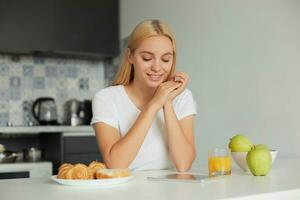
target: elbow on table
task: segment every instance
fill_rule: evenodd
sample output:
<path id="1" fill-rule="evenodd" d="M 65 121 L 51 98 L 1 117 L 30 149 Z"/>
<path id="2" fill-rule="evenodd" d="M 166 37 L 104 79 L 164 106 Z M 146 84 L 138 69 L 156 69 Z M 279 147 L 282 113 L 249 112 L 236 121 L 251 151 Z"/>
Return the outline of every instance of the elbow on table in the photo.
<path id="1" fill-rule="evenodd" d="M 176 171 L 179 172 L 186 172 L 190 170 L 191 166 L 191 165 L 187 166 L 176 166 Z"/>
<path id="2" fill-rule="evenodd" d="M 194 159 L 195 161 L 196 156 L 196 152 L 193 152 L 193 156 L 188 160 L 183 161 L 179 163 L 179 162 L 175 164 L 176 170 L 179 172 L 185 172 L 189 171 L 192 166 Z"/>
<path id="3" fill-rule="evenodd" d="M 106 167 L 110 169 L 122 169 L 129 168 L 129 164 L 121 163 L 106 162 L 105 163 Z"/>

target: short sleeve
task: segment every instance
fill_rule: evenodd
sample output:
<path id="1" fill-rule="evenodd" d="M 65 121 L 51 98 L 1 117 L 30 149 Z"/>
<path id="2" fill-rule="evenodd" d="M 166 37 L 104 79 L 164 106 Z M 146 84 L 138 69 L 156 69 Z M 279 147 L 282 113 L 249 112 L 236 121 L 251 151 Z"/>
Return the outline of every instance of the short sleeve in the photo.
<path id="1" fill-rule="evenodd" d="M 180 120 L 190 115 L 197 115 L 196 104 L 193 98 L 192 94 L 190 90 L 186 89 L 180 96 L 179 95 L 177 101 L 175 104 L 175 109 L 178 120 Z"/>
<path id="2" fill-rule="evenodd" d="M 115 106 L 112 101 L 107 98 L 106 98 L 100 93 L 96 93 L 92 101 L 92 110 L 93 116 L 91 121 L 91 125 L 92 124 L 99 122 L 103 122 L 118 129 L 118 123 L 117 114 Z"/>

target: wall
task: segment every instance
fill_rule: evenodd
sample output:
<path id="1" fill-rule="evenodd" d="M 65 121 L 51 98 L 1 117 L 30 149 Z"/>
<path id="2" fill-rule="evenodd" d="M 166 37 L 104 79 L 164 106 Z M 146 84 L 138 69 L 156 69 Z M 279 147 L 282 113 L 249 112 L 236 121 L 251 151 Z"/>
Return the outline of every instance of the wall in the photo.
<path id="1" fill-rule="evenodd" d="M 104 75 L 106 70 L 106 77 L 110 78 L 111 70 L 108 65 L 105 69 L 103 61 L 93 61 L 74 59 L 50 58 L 27 56 L 16 56 L 5 54 L 0 54 L 0 126 L 5 126 L 9 120 L 14 125 L 26 125 L 30 121 L 35 122 L 31 113 L 31 106 L 35 98 L 49 96 L 55 99 L 57 107 L 59 121 L 62 122 L 63 114 L 63 106 L 66 101 L 73 98 L 80 100 L 91 99 L 94 93 L 102 88 L 107 84 Z"/>
<path id="2" fill-rule="evenodd" d="M 126 38 L 137 23 L 147 18 L 159 18 L 169 23 L 177 36 L 178 50 L 178 69 L 188 72 L 191 79 L 189 87 L 192 91 L 198 107 L 195 132 L 198 155 L 196 165 L 206 163 L 208 147 L 225 147 L 233 134 L 243 133 L 252 139 L 254 143 L 266 143 L 272 148 L 279 150 L 279 157 L 291 157 L 300 156 L 299 144 L 300 138 L 300 94 L 299 90 L 300 82 L 300 1 L 294 0 L 247 0 L 243 1 L 237 0 L 189 0 L 185 1 L 175 0 L 160 1 L 156 0 L 150 1 L 142 0 L 121 1 L 121 38 Z"/>

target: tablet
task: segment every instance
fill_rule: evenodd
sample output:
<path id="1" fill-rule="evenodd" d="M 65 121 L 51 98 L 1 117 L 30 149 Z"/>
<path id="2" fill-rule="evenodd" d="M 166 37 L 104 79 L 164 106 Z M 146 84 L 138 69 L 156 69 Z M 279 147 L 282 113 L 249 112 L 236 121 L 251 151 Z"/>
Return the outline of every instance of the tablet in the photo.
<path id="1" fill-rule="evenodd" d="M 159 181 L 175 181 L 192 182 L 204 182 L 216 180 L 221 179 L 218 177 L 210 177 L 207 175 L 196 174 L 188 173 L 172 173 L 172 174 L 156 176 L 147 177 L 148 180 Z"/>

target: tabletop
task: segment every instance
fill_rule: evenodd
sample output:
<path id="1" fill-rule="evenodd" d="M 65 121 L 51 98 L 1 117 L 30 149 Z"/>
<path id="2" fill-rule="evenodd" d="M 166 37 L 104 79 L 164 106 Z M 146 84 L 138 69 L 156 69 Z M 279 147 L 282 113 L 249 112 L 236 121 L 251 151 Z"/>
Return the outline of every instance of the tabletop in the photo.
<path id="1" fill-rule="evenodd" d="M 171 173 L 173 171 L 146 171 L 133 173 L 134 178 L 127 182 L 109 187 L 89 186 L 66 186 L 57 183 L 48 178 L 12 179 L 4 180 L 0 180 L 0 200 L 27 200 L 74 199 L 72 200 L 83 199 L 95 200 L 104 199 L 128 199 L 132 200 L 136 199 L 151 200 L 155 199 L 160 200 L 164 199 L 177 200 L 199 199 L 203 200 L 218 199 L 235 199 L 248 200 L 253 199 L 257 200 L 262 199 L 300 199 L 300 173 L 297 172 L 300 167 L 300 158 L 295 159 L 281 159 L 276 160 L 270 173 L 266 176 L 254 176 L 248 172 L 244 172 L 238 168 L 234 168 L 232 174 L 227 176 L 222 177 L 214 181 L 194 182 L 158 181 L 150 181 L 147 177 Z M 207 174 L 206 169 L 192 169 L 193 173 L 202 174 Z"/>

